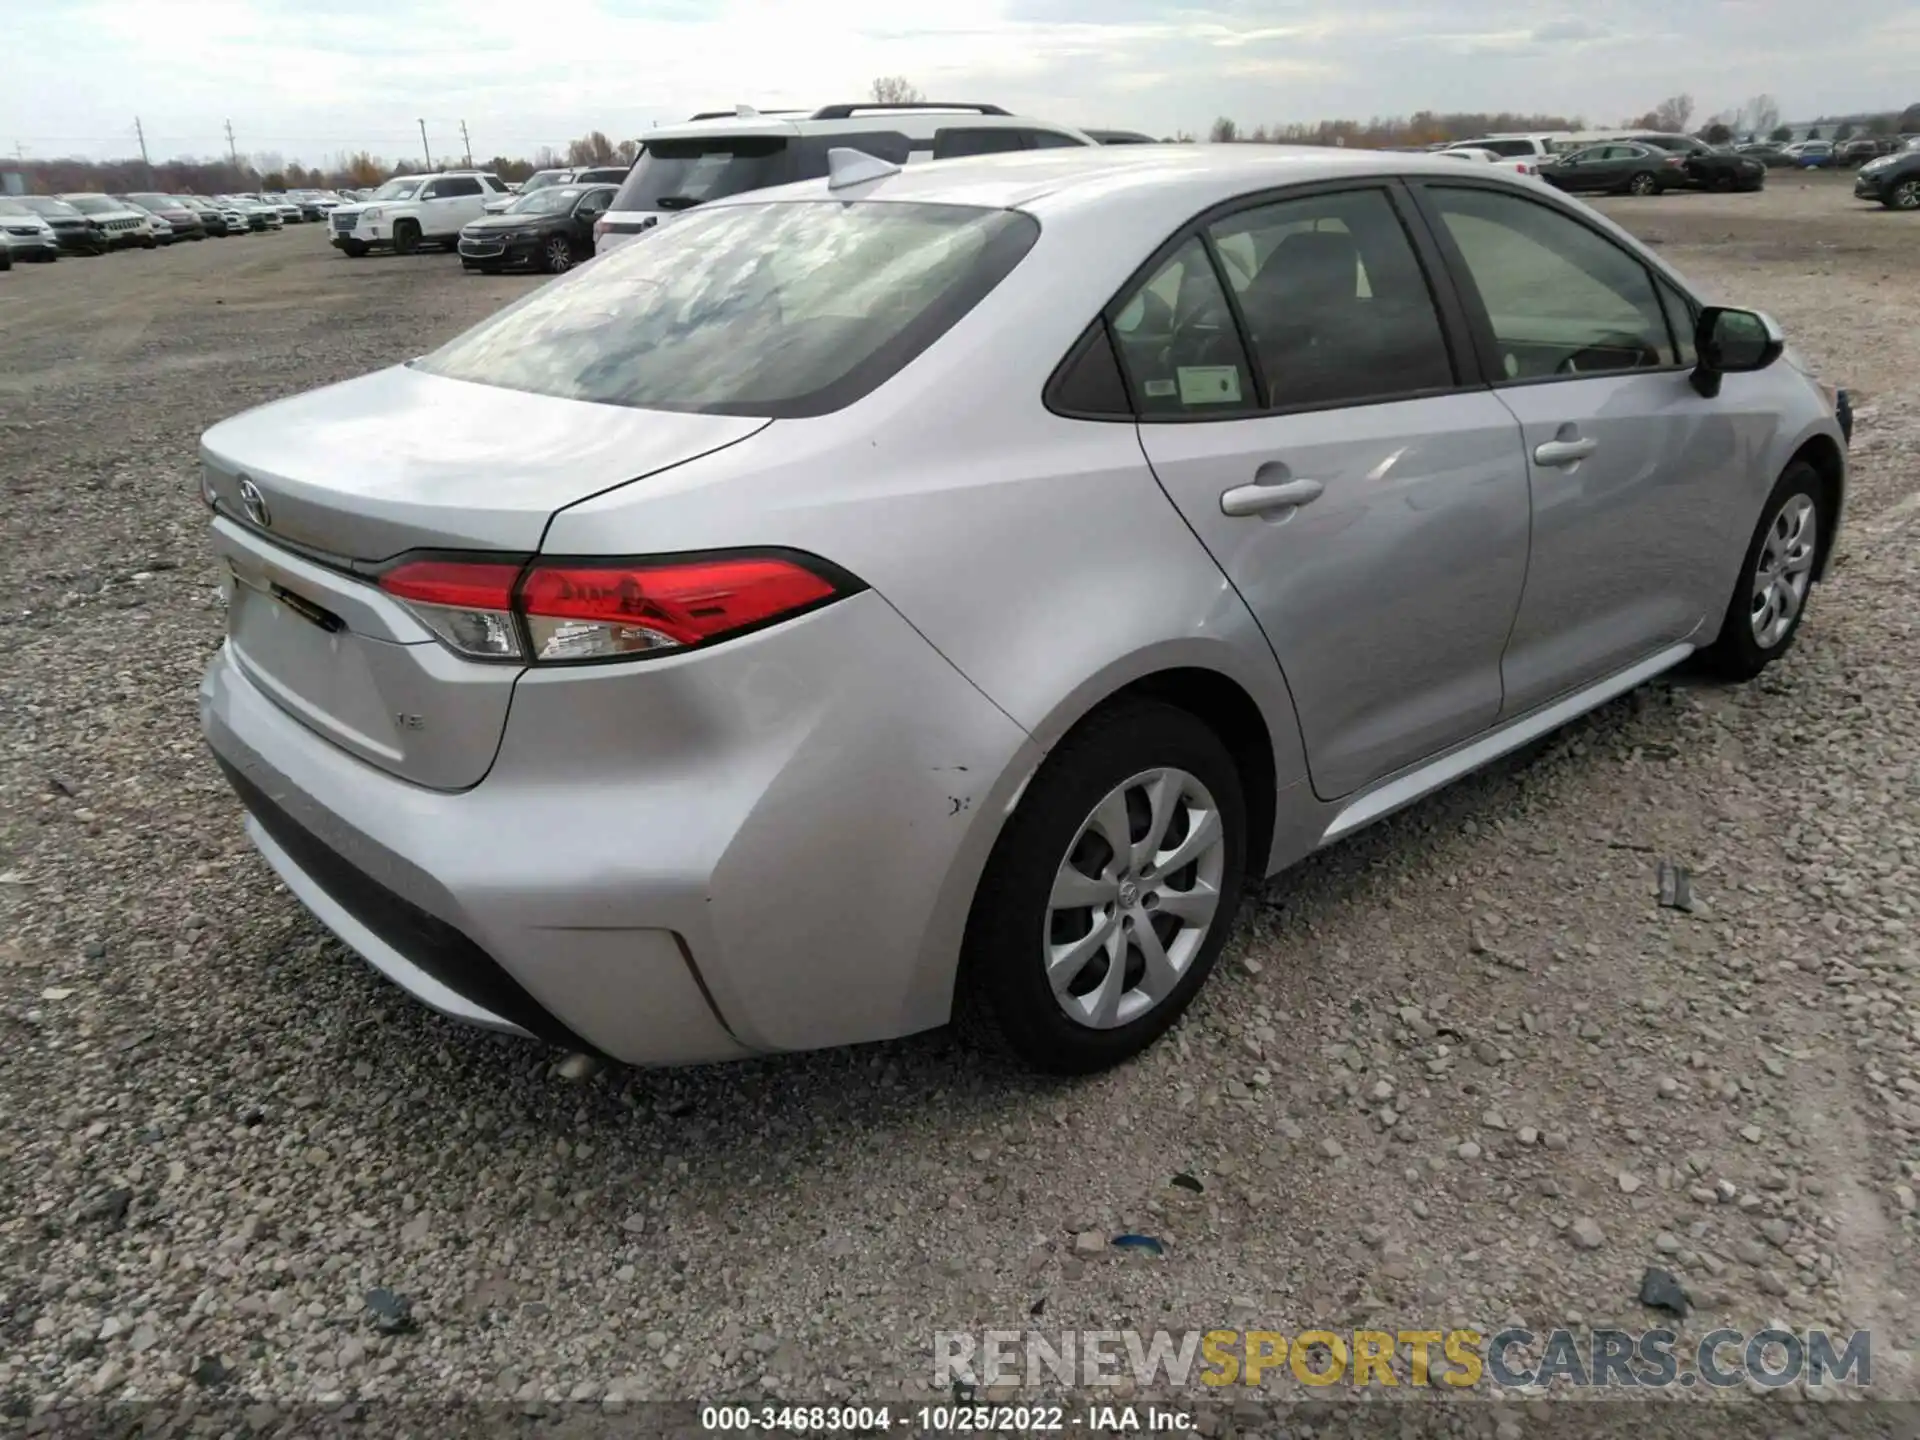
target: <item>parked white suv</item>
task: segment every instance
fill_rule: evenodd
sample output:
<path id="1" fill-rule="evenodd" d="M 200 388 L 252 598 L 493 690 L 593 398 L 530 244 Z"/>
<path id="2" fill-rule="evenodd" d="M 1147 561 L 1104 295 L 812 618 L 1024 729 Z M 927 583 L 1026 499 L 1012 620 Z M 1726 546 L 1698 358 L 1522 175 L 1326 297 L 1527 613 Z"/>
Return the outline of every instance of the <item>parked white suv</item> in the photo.
<path id="1" fill-rule="evenodd" d="M 389 248 L 400 254 L 410 253 L 423 244 L 438 244 L 449 250 L 456 248 L 461 228 L 482 216 L 487 200 L 507 194 L 505 183 L 491 173 L 476 171 L 451 171 L 439 174 L 397 177 L 378 188 L 366 202 L 339 205 L 328 218 L 331 243 L 351 257 L 362 257 L 375 248 Z"/>
<path id="2" fill-rule="evenodd" d="M 651 130 L 609 211 L 595 224 L 596 253 L 606 253 L 681 211 L 708 200 L 826 175 L 829 148 L 848 147 L 896 164 L 999 152 L 1098 144 L 1089 134 L 1073 128 L 1016 116 L 993 104 L 836 104 L 813 111 L 762 112 L 741 105 L 732 112 L 701 114 L 682 125 Z"/>

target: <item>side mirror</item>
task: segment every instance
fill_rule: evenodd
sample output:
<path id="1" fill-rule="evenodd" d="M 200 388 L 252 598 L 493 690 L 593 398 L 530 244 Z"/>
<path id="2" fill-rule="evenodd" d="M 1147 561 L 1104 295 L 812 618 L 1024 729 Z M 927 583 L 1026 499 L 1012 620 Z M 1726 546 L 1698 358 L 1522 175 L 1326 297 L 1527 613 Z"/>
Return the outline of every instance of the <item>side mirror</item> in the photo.
<path id="1" fill-rule="evenodd" d="M 1721 378 L 1726 374 L 1755 372 L 1769 367 L 1782 356 L 1785 348 L 1785 335 L 1771 318 L 1757 311 L 1710 306 L 1703 309 L 1696 324 L 1695 343 L 1698 361 L 1691 378 L 1694 388 L 1709 399 L 1719 395 Z"/>

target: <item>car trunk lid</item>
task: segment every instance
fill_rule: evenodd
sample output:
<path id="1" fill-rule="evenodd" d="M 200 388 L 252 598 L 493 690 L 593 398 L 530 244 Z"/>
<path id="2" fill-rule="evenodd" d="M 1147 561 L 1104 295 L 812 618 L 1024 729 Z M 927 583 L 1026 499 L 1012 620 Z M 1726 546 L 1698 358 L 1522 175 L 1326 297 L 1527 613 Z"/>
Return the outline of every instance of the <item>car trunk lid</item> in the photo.
<path id="1" fill-rule="evenodd" d="M 462 789 L 483 779 L 499 743 L 518 665 L 463 660 L 445 648 L 405 605 L 377 588 L 383 564 L 410 551 L 484 551 L 519 557 L 534 553 L 555 510 L 738 442 L 768 425 L 767 420 L 646 411 L 530 395 L 423 374 L 404 366 L 263 407 L 216 426 L 203 439 L 203 481 L 217 511 L 214 532 L 228 603 L 228 643 L 235 662 L 263 693 L 312 730 L 371 764 L 432 789 Z"/>

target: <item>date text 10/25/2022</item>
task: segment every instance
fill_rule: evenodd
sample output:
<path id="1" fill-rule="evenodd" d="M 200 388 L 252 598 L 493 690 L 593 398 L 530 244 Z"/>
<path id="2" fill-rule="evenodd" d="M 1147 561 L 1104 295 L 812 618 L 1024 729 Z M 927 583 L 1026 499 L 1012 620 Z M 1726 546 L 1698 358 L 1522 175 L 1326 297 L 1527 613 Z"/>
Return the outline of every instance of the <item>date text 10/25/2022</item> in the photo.
<path id="1" fill-rule="evenodd" d="M 1055 1404 L 1005 1405 L 960 1403 L 912 1406 L 706 1406 L 700 1412 L 701 1429 L 713 1433 L 880 1434 L 897 1429 L 917 1434 L 974 1433 L 1030 1434 L 1074 1431 L 1103 1432 L 1185 1433 L 1198 1429 L 1198 1421 L 1189 1411 L 1162 1405 L 1091 1405 L 1076 1407 Z"/>

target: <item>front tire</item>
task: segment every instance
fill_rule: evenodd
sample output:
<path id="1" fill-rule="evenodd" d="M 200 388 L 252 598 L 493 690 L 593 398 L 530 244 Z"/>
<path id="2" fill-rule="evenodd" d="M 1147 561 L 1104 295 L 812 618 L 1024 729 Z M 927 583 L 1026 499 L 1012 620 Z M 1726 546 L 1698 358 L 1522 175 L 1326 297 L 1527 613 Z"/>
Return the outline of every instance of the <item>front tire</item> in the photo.
<path id="1" fill-rule="evenodd" d="M 411 221 L 401 221 L 394 226 L 393 245 L 396 253 L 400 255 L 410 255 L 415 252 L 420 242 L 420 230 L 418 225 Z"/>
<path id="2" fill-rule="evenodd" d="M 1749 681 L 1791 649 L 1811 598 L 1814 571 L 1831 522 L 1827 487 L 1818 472 L 1801 460 L 1788 465 L 1768 497 L 1746 553 L 1716 641 L 1699 655 L 1704 668 L 1726 680 Z"/>
<path id="3" fill-rule="evenodd" d="M 1035 1070 L 1081 1075 L 1110 1067 L 1142 1051 L 1175 1022 L 1203 985 L 1231 931 L 1244 883 L 1247 837 L 1245 802 L 1238 770 L 1220 737 L 1192 714 L 1160 702 L 1127 701 L 1098 713 L 1052 752 L 1032 781 L 989 859 L 969 916 L 960 974 L 963 1004 L 982 1013 L 1014 1056 Z"/>
<path id="4" fill-rule="evenodd" d="M 362 258 L 369 253 L 369 247 L 365 242 L 348 241 L 342 244 L 343 252 L 350 258 Z"/>
<path id="5" fill-rule="evenodd" d="M 570 270 L 575 262 L 572 245 L 565 236 L 556 235 L 549 238 L 543 245 L 541 255 L 541 265 L 549 274 L 559 274 Z"/>
<path id="6" fill-rule="evenodd" d="M 1889 209 L 1908 212 L 1920 210 L 1920 175 L 1899 182 L 1888 189 L 1883 204 Z"/>

